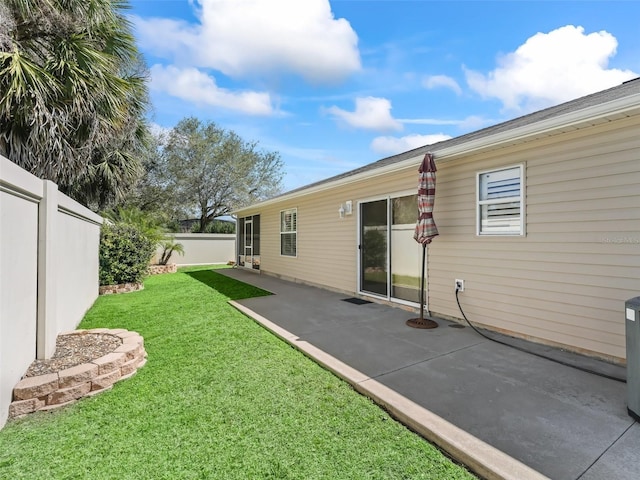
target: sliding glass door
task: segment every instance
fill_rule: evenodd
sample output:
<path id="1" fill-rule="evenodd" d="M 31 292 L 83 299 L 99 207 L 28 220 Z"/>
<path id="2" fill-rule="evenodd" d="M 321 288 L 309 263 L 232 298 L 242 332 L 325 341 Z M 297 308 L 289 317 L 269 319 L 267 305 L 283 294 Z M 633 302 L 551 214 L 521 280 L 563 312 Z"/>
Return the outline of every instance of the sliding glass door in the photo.
<path id="1" fill-rule="evenodd" d="M 360 203 L 360 229 L 360 292 L 367 294 L 371 294 L 402 303 L 415 304 L 419 302 L 422 247 L 412 239 L 418 214 L 416 195 L 392 196 L 384 199 Z"/>

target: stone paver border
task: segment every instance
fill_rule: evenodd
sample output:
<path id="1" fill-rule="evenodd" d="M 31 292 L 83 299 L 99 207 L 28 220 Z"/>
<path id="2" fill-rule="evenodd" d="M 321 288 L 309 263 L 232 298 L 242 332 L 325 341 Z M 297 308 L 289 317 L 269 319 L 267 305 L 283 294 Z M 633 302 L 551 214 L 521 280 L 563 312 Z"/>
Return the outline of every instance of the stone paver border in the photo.
<path id="1" fill-rule="evenodd" d="M 177 264 L 173 263 L 174 264 L 169 264 L 163 265 L 157 264 L 149 265 L 148 270 L 149 275 L 154 275 L 168 273 L 177 273 Z"/>
<path id="2" fill-rule="evenodd" d="M 126 283 L 123 284 L 99 286 L 99 295 L 103 295 L 124 293 L 128 293 L 143 290 L 145 285 L 142 283 Z"/>
<path id="3" fill-rule="evenodd" d="M 115 336 L 121 339 L 122 343 L 112 352 L 88 362 L 54 373 L 23 378 L 13 389 L 13 400 L 9 407 L 9 418 L 20 417 L 36 411 L 44 411 L 59 408 L 73 403 L 79 399 L 88 396 L 92 396 L 112 388 L 114 383 L 129 378 L 135 374 L 137 370 L 145 365 L 147 355 L 145 350 L 143 337 L 136 332 L 120 329 L 99 328 L 87 330 L 77 330 L 63 334 L 101 333 Z"/>

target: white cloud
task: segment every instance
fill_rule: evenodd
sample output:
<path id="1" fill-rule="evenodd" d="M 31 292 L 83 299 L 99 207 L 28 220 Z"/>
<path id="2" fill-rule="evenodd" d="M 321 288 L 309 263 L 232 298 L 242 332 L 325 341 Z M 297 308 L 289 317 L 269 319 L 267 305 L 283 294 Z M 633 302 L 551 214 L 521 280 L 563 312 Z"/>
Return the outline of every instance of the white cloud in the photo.
<path id="1" fill-rule="evenodd" d="M 398 119 L 398 121 L 404 124 L 432 125 L 458 125 L 462 124 L 465 120 L 449 120 L 434 118 L 416 118 L 412 119 Z"/>
<path id="2" fill-rule="evenodd" d="M 451 89 L 453 91 L 458 95 L 462 95 L 462 91 L 458 83 L 452 78 L 448 76 L 444 75 L 434 75 L 432 76 L 428 76 L 424 78 L 422 83 L 425 88 L 430 89 L 438 88 L 442 87 Z"/>
<path id="3" fill-rule="evenodd" d="M 483 126 L 496 123 L 500 121 L 479 116 L 472 115 L 462 119 L 449 119 L 427 118 L 401 119 L 396 120 L 404 124 L 431 125 L 451 125 L 456 126 L 463 130 L 477 129 Z"/>
<path id="4" fill-rule="evenodd" d="M 326 112 L 332 115 L 337 119 L 352 127 L 380 131 L 399 131 L 403 129 L 402 123 L 394 119 L 391 115 L 391 102 L 385 98 L 367 97 L 360 97 L 355 99 L 355 111 L 351 112 L 341 109 L 335 106 L 327 108 Z"/>
<path id="5" fill-rule="evenodd" d="M 383 136 L 375 138 L 370 145 L 371 150 L 380 155 L 392 155 L 397 154 L 427 145 L 431 145 L 452 138 L 451 136 L 443 134 L 438 134 L 424 135 L 415 134 L 402 137 Z"/>
<path id="6" fill-rule="evenodd" d="M 637 75 L 630 70 L 608 69 L 608 60 L 616 54 L 617 42 L 616 37 L 605 31 L 584 34 L 584 27 L 568 25 L 546 33 L 538 33 L 530 38 L 514 52 L 508 54 L 498 59 L 498 67 L 486 75 L 472 70 L 466 70 L 467 81 L 470 87 L 484 97 L 499 98 L 507 110 L 523 110 L 530 111 L 566 101 L 614 86 Z"/>
<path id="7" fill-rule="evenodd" d="M 151 69 L 151 88 L 165 92 L 171 95 L 198 105 L 207 105 L 236 111 L 251 115 L 270 115 L 274 113 L 269 93 L 249 91 L 234 92 L 218 87 L 214 78 L 195 68 L 180 68 L 173 66 L 166 67 L 156 64 Z"/>
<path id="8" fill-rule="evenodd" d="M 192 25 L 182 21 L 154 18 L 150 19 L 134 18 L 137 30 L 137 36 L 142 46 L 165 58 L 170 57 L 175 63 L 215 69 L 231 77 L 241 77 L 264 74 L 294 73 L 312 82 L 336 82 L 361 69 L 357 35 L 347 20 L 334 18 L 328 0 L 233 0 L 196 0 L 200 24 Z"/>

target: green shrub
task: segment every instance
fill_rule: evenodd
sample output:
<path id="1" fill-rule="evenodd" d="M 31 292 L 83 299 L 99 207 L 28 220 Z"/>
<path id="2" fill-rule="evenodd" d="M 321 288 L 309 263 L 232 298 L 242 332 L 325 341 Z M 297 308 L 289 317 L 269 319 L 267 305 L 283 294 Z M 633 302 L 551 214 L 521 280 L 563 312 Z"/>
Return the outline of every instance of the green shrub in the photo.
<path id="1" fill-rule="evenodd" d="M 132 225 L 124 224 L 110 224 L 106 223 L 102 225 L 101 234 L 99 261 L 100 269 L 99 273 L 100 285 L 111 285 L 127 283 L 140 283 L 146 275 L 148 265 L 151 257 L 155 251 L 155 245 L 152 239 L 148 238 L 140 229 Z"/>

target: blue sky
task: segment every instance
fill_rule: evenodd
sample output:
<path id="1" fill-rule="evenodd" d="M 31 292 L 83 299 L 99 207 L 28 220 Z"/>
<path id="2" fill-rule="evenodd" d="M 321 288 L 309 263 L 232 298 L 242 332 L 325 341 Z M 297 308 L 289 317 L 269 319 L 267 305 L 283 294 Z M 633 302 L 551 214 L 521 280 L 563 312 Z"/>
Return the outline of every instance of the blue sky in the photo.
<path id="1" fill-rule="evenodd" d="M 462 1 L 392 0 L 132 0 L 130 13 L 137 39 L 151 72 L 152 122 L 162 129 L 170 128 L 187 115 L 210 120 L 269 151 L 278 151 L 285 165 L 284 188 L 288 190 L 350 170 L 385 157 L 492 125 L 530 112 L 620 84 L 640 75 L 640 1 Z"/>

